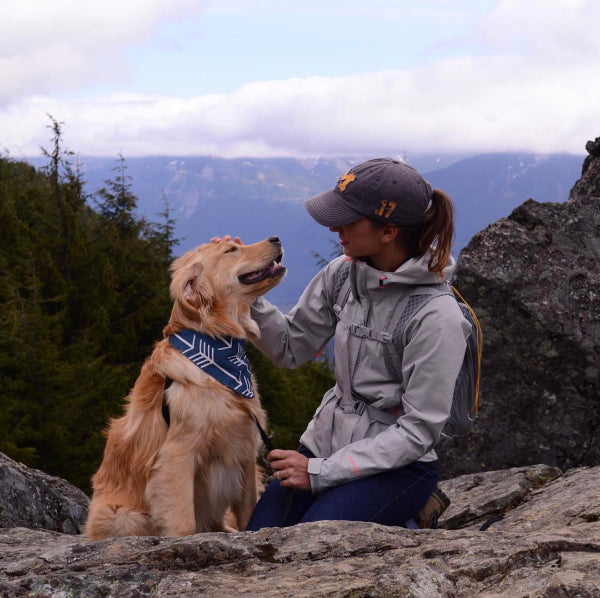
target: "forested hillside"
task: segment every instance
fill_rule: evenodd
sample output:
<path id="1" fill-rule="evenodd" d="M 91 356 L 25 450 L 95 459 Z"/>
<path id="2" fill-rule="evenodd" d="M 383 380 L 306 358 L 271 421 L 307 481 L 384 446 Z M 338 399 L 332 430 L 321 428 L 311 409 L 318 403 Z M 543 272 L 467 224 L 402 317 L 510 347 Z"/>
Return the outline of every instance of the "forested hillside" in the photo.
<path id="1" fill-rule="evenodd" d="M 120 415 L 124 398 L 169 317 L 171 304 L 168 294 L 168 268 L 177 243 L 168 204 L 157 223 L 136 216 L 137 197 L 132 193 L 125 160 L 118 158 L 110 180 L 90 198 L 84 193 L 85 182 L 74 164 L 72 154 L 62 149 L 60 124 L 52 120 L 53 140 L 52 149 L 44 152 L 49 164 L 37 170 L 29 165 L 6 158 L 0 159 L 0 376 L 0 451 L 24 463 L 61 476 L 89 492 L 89 479 L 99 463 L 104 446 L 102 431 L 108 418 Z M 264 358 L 252 350 L 251 357 L 278 446 L 293 447 L 322 394 L 333 381 L 327 364 L 310 364 L 293 373 L 277 370 Z"/>

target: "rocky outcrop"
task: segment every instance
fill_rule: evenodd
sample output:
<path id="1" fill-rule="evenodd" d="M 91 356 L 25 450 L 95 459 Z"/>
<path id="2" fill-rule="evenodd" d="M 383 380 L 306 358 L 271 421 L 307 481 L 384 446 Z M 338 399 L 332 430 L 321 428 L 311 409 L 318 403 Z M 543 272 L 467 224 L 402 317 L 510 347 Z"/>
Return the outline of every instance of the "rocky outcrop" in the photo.
<path id="1" fill-rule="evenodd" d="M 88 543 L 85 538 L 47 531 L 16 528 L 0 530 L 0 596 L 34 596 L 38 598 L 71 596 L 136 597 L 140 596 L 233 597 L 386 597 L 442 598 L 474 596 L 492 598 L 512 596 L 546 598 L 577 596 L 588 598 L 600 596 L 600 467 L 572 470 L 563 475 L 560 470 L 545 465 L 463 476 L 441 484 L 453 502 L 442 518 L 444 529 L 415 531 L 364 523 L 346 522 L 321 522 L 280 529 L 231 534 L 200 534 L 182 538 L 136 537 Z M 501 512 L 505 516 L 482 532 L 482 524 Z"/>
<path id="2" fill-rule="evenodd" d="M 582 177 L 585 175 L 589 166 L 594 160 L 596 158 L 600 157 L 600 136 L 593 141 L 591 140 L 586 143 L 586 149 L 589 154 L 584 161 L 582 169 Z"/>
<path id="3" fill-rule="evenodd" d="M 475 236 L 461 254 L 454 282 L 479 315 L 483 326 L 484 342 L 480 418 L 469 438 L 444 448 L 442 458 L 447 476 L 542 462 L 566 469 L 577 466 L 600 464 L 600 287 L 600 154 L 600 138 L 587 144 L 591 154 L 586 161 L 581 179 L 576 183 L 565 203 L 539 203 L 530 199 L 512 213 Z"/>
<path id="4" fill-rule="evenodd" d="M 80 490 L 64 480 L 27 467 L 10 459 L 0 452 L 0 527 L 15 527 L 20 526 L 35 529 L 51 530 L 71 534 L 79 534 L 87 514 L 88 497 Z"/>

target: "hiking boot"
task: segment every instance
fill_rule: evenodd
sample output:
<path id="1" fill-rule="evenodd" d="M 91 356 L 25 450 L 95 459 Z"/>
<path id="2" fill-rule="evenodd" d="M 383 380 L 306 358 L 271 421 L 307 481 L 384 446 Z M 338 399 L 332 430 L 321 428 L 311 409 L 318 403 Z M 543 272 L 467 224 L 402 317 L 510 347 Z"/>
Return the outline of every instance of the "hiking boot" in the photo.
<path id="1" fill-rule="evenodd" d="M 437 529 L 439 518 L 450 504 L 450 500 L 444 492 L 437 485 L 431 496 L 424 507 L 418 514 L 415 519 L 419 528 L 424 529 Z"/>

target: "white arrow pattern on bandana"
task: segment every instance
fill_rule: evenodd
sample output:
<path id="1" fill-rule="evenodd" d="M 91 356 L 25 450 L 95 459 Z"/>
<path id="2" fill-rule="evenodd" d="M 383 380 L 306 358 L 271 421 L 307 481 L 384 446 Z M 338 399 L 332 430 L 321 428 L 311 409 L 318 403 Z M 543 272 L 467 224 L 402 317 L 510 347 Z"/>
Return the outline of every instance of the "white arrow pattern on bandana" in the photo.
<path id="1" fill-rule="evenodd" d="M 245 397 L 250 398 L 254 397 L 250 368 L 245 351 L 245 342 L 241 339 L 235 339 L 231 337 L 227 337 L 216 339 L 191 330 L 183 330 L 168 337 L 171 344 L 195 364 L 226 386 Z M 228 351 L 215 357 L 215 348 L 218 352 Z"/>

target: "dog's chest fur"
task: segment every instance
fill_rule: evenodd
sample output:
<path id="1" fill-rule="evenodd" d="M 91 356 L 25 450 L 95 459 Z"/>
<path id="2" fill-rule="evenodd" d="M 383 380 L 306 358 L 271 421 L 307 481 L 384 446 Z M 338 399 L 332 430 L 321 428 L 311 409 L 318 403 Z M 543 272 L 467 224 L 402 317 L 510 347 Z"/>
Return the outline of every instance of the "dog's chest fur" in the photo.
<path id="1" fill-rule="evenodd" d="M 209 454 L 204 454 L 205 458 L 215 459 L 217 455 L 227 460 L 227 454 L 245 452 L 243 448 L 249 445 L 248 439 L 256 439 L 255 447 L 258 443 L 258 436 L 253 417 L 260 408 L 258 394 L 252 399 L 246 398 L 225 387 L 186 358 L 178 354 L 177 361 L 185 376 L 181 382 L 174 380 L 167 392 L 167 400 L 171 420 L 169 433 L 179 435 L 183 434 L 197 446 L 200 453 L 209 450 Z"/>

